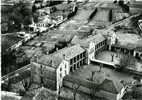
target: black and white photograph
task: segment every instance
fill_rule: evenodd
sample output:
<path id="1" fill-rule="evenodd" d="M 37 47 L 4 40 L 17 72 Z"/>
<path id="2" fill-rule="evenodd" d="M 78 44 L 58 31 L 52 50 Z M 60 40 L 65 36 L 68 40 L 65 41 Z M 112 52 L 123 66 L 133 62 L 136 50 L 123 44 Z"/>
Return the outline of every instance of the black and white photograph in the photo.
<path id="1" fill-rule="evenodd" d="M 0 15 L 1 21 L 1 40 L 0 44 L 1 50 L 1 85 L 0 100 L 142 100 L 142 0 L 1 0 L 1 11 Z"/>

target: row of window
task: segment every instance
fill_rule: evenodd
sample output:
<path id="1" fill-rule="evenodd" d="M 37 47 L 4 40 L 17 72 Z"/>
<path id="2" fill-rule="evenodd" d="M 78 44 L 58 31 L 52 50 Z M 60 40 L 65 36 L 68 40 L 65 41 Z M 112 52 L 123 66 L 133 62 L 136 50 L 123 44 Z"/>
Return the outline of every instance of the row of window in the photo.
<path id="1" fill-rule="evenodd" d="M 63 70 L 61 66 L 60 68 L 60 77 L 61 79 L 63 77 L 62 72 L 63 74 Z M 64 73 L 65 71 L 65 75 L 67 75 L 67 66 L 68 65 L 64 64 L 65 68 Z"/>
<path id="2" fill-rule="evenodd" d="M 85 62 L 86 59 L 84 57 L 84 59 L 77 63 L 72 65 L 71 67 L 70 65 L 70 71 L 76 70 L 76 68 L 78 68 L 83 65 L 84 65 L 86 61 Z"/>
<path id="3" fill-rule="evenodd" d="M 86 57 L 86 52 L 83 53 L 75 57 L 70 60 L 70 65 L 71 65 L 76 62 L 85 57 Z"/>
<path id="4" fill-rule="evenodd" d="M 35 26 L 40 27 L 46 27 L 46 25 L 41 23 L 42 24 L 38 24 Z"/>
<path id="5" fill-rule="evenodd" d="M 99 43 L 95 46 L 95 50 L 99 48 L 104 45 L 106 45 L 106 40 L 103 41 Z"/>

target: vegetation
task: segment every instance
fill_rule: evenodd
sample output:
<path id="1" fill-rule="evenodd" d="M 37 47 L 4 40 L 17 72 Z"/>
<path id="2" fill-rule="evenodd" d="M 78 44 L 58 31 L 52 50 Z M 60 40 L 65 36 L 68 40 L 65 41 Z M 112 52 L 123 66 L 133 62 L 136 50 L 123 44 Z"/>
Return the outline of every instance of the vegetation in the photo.
<path id="1" fill-rule="evenodd" d="M 56 100 L 57 96 L 56 95 L 51 93 L 45 88 L 42 89 L 41 87 L 41 91 L 40 89 L 35 96 L 34 95 L 33 100 Z"/>
<path id="2" fill-rule="evenodd" d="M 128 67 L 134 67 L 136 62 L 136 59 L 133 57 L 129 55 L 123 55 L 125 56 L 121 57 L 120 61 L 120 65 L 121 69 Z"/>
<path id="3" fill-rule="evenodd" d="M 24 52 L 25 51 L 23 51 L 19 49 L 20 50 L 10 52 L 9 54 L 3 55 L 2 56 L 2 75 L 8 74 L 10 72 L 17 70 L 17 69 L 26 65 L 30 63 L 30 60 Z"/>
<path id="4" fill-rule="evenodd" d="M 32 11 L 31 6 L 28 1 L 24 1 L 20 0 L 20 1 L 15 3 L 13 6 L 10 6 L 6 7 L 8 6 L 3 6 L 2 9 L 2 33 L 11 32 L 17 31 L 23 29 L 24 27 L 22 26 L 26 25 L 29 25 L 31 22 L 32 15 Z"/>
<path id="5" fill-rule="evenodd" d="M 76 100 L 76 95 L 78 90 L 80 86 L 81 85 L 73 83 L 72 85 L 73 91 L 73 100 Z"/>

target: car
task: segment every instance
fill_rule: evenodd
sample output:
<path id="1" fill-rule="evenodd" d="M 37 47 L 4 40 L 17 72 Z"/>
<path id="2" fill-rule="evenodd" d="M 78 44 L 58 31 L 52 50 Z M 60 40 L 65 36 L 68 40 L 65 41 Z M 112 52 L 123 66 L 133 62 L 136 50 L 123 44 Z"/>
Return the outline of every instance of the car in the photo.
<path id="1" fill-rule="evenodd" d="M 24 32 L 18 32 L 17 31 L 18 37 L 23 38 L 24 38 L 26 33 Z"/>
<path id="2" fill-rule="evenodd" d="M 30 39 L 31 39 L 32 35 L 24 32 L 18 32 L 18 37 L 19 37 L 25 40 L 26 41 Z"/>
<path id="3" fill-rule="evenodd" d="M 101 26 L 97 26 L 96 29 L 104 29 L 106 27 L 103 25 Z"/>

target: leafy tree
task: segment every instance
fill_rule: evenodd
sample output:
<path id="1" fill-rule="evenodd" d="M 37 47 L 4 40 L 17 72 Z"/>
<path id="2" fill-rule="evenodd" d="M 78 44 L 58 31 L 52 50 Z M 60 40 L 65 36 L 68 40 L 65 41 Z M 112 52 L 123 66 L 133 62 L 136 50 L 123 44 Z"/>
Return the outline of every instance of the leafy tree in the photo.
<path id="1" fill-rule="evenodd" d="M 90 96 L 92 100 L 94 100 L 94 99 L 96 92 L 100 90 L 100 85 L 96 86 L 93 85 L 93 87 L 91 84 L 90 89 Z M 100 67 L 99 71 L 92 71 L 91 73 L 91 77 L 90 75 L 89 81 L 93 81 L 91 82 L 97 81 L 97 77 L 96 79 L 95 74 L 99 72 L 100 74 L 101 70 L 100 72 L 102 65 L 100 65 Z"/>
<path id="2" fill-rule="evenodd" d="M 78 90 L 80 86 L 80 84 L 76 84 L 74 83 L 72 84 L 73 92 L 73 100 L 76 100 L 76 95 Z"/>
<path id="3" fill-rule="evenodd" d="M 21 30 L 23 25 L 29 25 L 31 23 L 32 13 L 32 9 L 30 3 L 30 1 L 27 1 L 23 0 L 25 1 L 20 0 L 20 1 L 15 3 L 14 5 L 9 7 L 6 9 L 4 8 L 6 7 L 2 8 L 2 23 L 6 23 L 1 25 L 3 26 L 1 27 L 4 27 L 6 25 L 8 27 L 5 27 L 6 28 L 1 31 L 6 32 L 13 32 L 17 30 Z"/>

